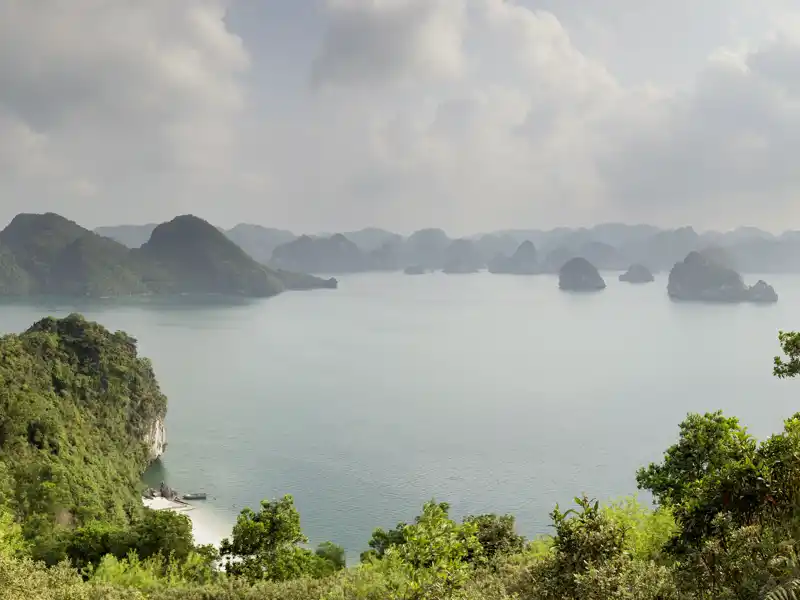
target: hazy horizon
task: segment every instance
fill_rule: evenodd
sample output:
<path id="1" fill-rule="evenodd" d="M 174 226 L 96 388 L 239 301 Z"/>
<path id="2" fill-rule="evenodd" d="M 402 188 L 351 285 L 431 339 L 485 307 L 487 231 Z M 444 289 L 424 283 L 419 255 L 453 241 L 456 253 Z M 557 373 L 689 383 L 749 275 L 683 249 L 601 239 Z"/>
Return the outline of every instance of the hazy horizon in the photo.
<path id="1" fill-rule="evenodd" d="M 646 222 L 605 221 L 586 225 L 555 225 L 551 227 L 522 226 L 506 227 L 489 230 L 468 231 L 454 236 L 447 228 L 434 225 L 426 225 L 413 230 L 398 230 L 369 224 L 344 230 L 331 230 L 303 231 L 262 223 L 243 221 L 228 227 L 222 226 L 200 214 L 191 213 L 177 214 L 162 221 L 153 220 L 138 222 L 107 223 L 90 227 L 64 213 L 56 213 L 92 231 L 100 229 L 108 229 L 128 227 L 136 228 L 157 225 L 181 216 L 194 216 L 202 219 L 225 231 L 246 225 L 263 227 L 267 229 L 284 230 L 296 235 L 327 236 L 371 230 L 381 230 L 407 237 L 420 230 L 437 229 L 444 231 L 451 239 L 464 238 L 502 233 L 549 232 L 560 230 L 570 231 L 591 230 L 604 226 L 641 227 L 652 227 L 659 230 L 670 231 L 687 227 L 692 228 L 699 235 L 710 233 L 726 234 L 744 230 L 757 230 L 778 237 L 782 234 L 800 230 L 791 228 L 767 228 L 744 224 L 726 228 L 699 228 L 689 223 L 673 226 L 661 226 Z M 10 224 L 13 217 L 0 226 L 0 230 Z M 31 214 L 32 210 L 16 214 Z"/>
<path id="2" fill-rule="evenodd" d="M 697 231 L 728 231 L 744 224 L 772 232 L 800 229 L 800 172 L 792 160 L 800 138 L 800 6 L 788 0 L 709 0 L 703 4 L 646 0 L 302 0 L 255 3 L 238 0 L 184 0 L 117 3 L 77 0 L 67 3 L 6 0 L 0 10 L 0 223 L 21 212 L 57 212 L 91 229 L 116 223 L 159 222 L 190 212 L 226 229 L 243 222 L 300 232 L 354 231 L 370 226 L 406 233 L 437 226 L 454 237 L 507 229 L 581 227 L 588 223 L 633 222 L 670 229 L 689 224 Z"/>

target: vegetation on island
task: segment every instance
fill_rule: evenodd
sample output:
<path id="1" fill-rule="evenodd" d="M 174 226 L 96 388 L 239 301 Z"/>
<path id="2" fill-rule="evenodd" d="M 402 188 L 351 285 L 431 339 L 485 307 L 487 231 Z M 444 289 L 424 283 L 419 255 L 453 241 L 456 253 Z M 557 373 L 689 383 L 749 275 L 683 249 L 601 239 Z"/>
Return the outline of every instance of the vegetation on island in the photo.
<path id="1" fill-rule="evenodd" d="M 32 555 L 53 564 L 66 557 L 69 533 L 102 523 L 106 527 L 127 525 L 141 517 L 140 476 L 151 458 L 147 440 L 153 425 L 164 418 L 167 406 L 148 360 L 137 355 L 136 340 L 122 332 L 113 333 L 75 314 L 63 319 L 46 318 L 34 324 L 22 334 L 0 337 L 0 504 L 14 515 Z"/>
<path id="2" fill-rule="evenodd" d="M 527 541 L 517 533 L 513 516 L 489 514 L 454 519 L 447 503 L 430 500 L 413 521 L 374 531 L 357 565 L 346 566 L 344 549 L 331 542 L 309 547 L 292 496 L 263 501 L 257 510 L 244 509 L 220 549 L 195 546 L 187 517 L 166 511 L 152 511 L 141 507 L 139 477 L 149 458 L 145 437 L 153 419 L 162 417 L 166 406 L 148 361 L 137 356 L 135 340 L 74 315 L 63 319 L 44 319 L 22 334 L 0 337 L 0 600 L 36 599 L 69 600 L 359 600 L 574 600 L 781 600 L 797 598 L 800 587 L 800 412 L 786 419 L 783 430 L 762 441 L 755 440 L 738 421 L 719 412 L 688 415 L 662 459 L 637 471 L 638 487 L 652 494 L 655 504 L 651 509 L 633 497 L 605 504 L 581 494 L 569 509 L 554 507 L 551 534 Z M 800 333 L 779 333 L 783 356 L 775 358 L 773 373 L 781 379 L 800 375 Z"/>
<path id="3" fill-rule="evenodd" d="M 90 231 L 57 214 L 19 214 L 0 234 L 0 296 L 48 295 L 101 297 L 158 294 L 211 294 L 262 297 L 272 296 L 286 289 L 310 289 L 336 286 L 336 280 L 323 280 L 312 276 L 273 270 L 257 262 L 215 227 L 198 217 L 184 215 L 152 228 L 148 241 L 133 250 L 119 242 Z"/>

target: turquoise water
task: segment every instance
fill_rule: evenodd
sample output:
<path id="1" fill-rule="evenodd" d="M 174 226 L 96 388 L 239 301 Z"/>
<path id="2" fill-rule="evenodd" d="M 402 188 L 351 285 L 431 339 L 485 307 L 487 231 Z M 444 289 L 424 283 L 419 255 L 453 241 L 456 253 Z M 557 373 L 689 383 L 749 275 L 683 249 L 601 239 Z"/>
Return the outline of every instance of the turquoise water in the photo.
<path id="1" fill-rule="evenodd" d="M 449 500 L 456 515 L 493 511 L 515 513 L 522 533 L 547 532 L 549 510 L 583 491 L 602 500 L 635 491 L 634 469 L 657 457 L 675 438 L 678 424 L 687 411 L 722 409 L 741 418 L 757 436 L 779 429 L 783 419 L 799 409 L 800 382 L 774 380 L 770 373 L 779 329 L 800 328 L 800 276 L 769 276 L 782 300 L 773 306 L 679 304 L 667 300 L 664 277 L 647 286 L 630 286 L 607 275 L 608 289 L 599 294 L 573 295 L 558 291 L 554 277 L 471 276 L 372 274 L 343 277 L 340 289 L 286 294 L 269 300 L 231 304 L 203 302 L 182 303 L 4 304 L 0 307 L 0 330 L 20 331 L 45 314 L 62 315 L 77 310 L 113 329 L 124 329 L 138 339 L 141 353 L 151 358 L 169 402 L 167 451 L 152 477 L 183 491 L 206 491 L 211 497 L 207 506 L 225 530 L 243 506 L 256 506 L 261 498 L 293 493 L 311 542 L 330 539 L 345 546 L 352 558 L 365 548 L 372 529 L 413 518 L 426 499 Z"/>

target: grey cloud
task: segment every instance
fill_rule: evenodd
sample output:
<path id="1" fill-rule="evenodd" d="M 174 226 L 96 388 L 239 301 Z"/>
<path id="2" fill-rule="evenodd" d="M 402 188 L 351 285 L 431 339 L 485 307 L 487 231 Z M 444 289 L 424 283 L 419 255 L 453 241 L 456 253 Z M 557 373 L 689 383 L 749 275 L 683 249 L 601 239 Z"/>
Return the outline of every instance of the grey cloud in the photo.
<path id="1" fill-rule="evenodd" d="M 88 0 L 57 2 L 9 0 L 0 5 L 0 135 L 0 160 L 9 170 L 8 154 L 15 154 L 14 179 L 14 191 L 26 190 L 31 202 L 18 201 L 20 208 L 57 210 L 71 214 L 94 196 L 100 213 L 136 215 L 138 207 L 157 211 L 165 195 L 194 193 L 198 179 L 208 182 L 209 166 L 224 166 L 232 149 L 235 120 L 244 108 L 244 91 L 238 78 L 250 61 L 240 40 L 225 29 L 225 5 L 212 0 L 163 2 L 150 0 L 134 3 L 100 3 Z M 134 190 L 142 194 L 128 205 Z"/>
<path id="2" fill-rule="evenodd" d="M 455 75 L 461 68 L 461 0 L 381 0 L 374 2 L 361 2 L 354 0 L 327 0 L 329 24 L 321 50 L 312 67 L 312 82 L 319 86 L 335 84 L 379 84 L 409 77 Z"/>
<path id="3" fill-rule="evenodd" d="M 782 0 L 708 0 L 688 27 L 688 0 L 665 4 L 656 0 L 516 0 L 322 0 L 322 10 L 265 10 L 221 0 L 190 0 L 126 2 L 8 0 L 0 4 L 0 221 L 21 210 L 57 210 L 88 224 L 152 221 L 191 211 L 224 225 L 247 221 L 302 230 L 346 230 L 372 224 L 406 231 L 425 226 L 442 226 L 453 234 L 517 226 L 581 225 L 600 220 L 629 220 L 723 226 L 743 223 L 781 227 L 800 212 L 791 201 L 800 185 L 792 157 L 800 139 L 800 51 L 792 26 L 793 4 Z M 286 36 L 259 36 L 259 18 L 297 19 L 288 26 L 297 52 L 285 52 Z M 247 18 L 241 39 L 230 25 Z M 664 51 L 680 37 L 682 51 Z"/>
<path id="4" fill-rule="evenodd" d="M 796 198 L 800 185 L 800 175 L 793 157 L 800 140 L 800 91 L 796 83 L 800 74 L 800 43 L 783 37 L 742 57 L 713 60 L 700 75 L 693 90 L 672 100 L 667 107 L 667 118 L 654 129 L 645 129 L 627 138 L 614 153 L 599 160 L 608 188 L 609 202 L 618 206 L 620 212 L 675 222 L 700 220 L 708 224 L 723 223 L 731 227 L 747 219 L 778 227 L 785 225 L 788 215 L 800 216 Z"/>

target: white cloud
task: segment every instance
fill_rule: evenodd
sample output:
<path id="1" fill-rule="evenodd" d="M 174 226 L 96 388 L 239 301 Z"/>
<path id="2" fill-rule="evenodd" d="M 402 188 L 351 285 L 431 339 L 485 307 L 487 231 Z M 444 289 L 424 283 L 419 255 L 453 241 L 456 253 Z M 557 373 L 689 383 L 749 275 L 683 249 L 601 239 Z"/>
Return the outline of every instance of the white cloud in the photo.
<path id="1" fill-rule="evenodd" d="M 742 56 L 718 54 L 711 59 L 690 93 L 676 97 L 661 107 L 668 116 L 657 128 L 644 129 L 625 141 L 603 168 L 608 187 L 608 201 L 616 203 L 622 212 L 644 218 L 734 226 L 746 221 L 781 227 L 800 215 L 797 197 L 800 190 L 800 173 L 794 165 L 793 154 L 800 140 L 800 39 L 783 35 Z"/>
<path id="2" fill-rule="evenodd" d="M 427 225 L 444 226 L 455 233 L 511 226 L 575 225 L 610 219 L 725 226 L 743 223 L 781 227 L 800 212 L 795 198 L 800 182 L 791 157 L 800 139 L 800 39 L 796 8 L 784 0 L 709 0 L 689 24 L 689 0 L 666 4 L 652 0 L 617 0 L 589 4 L 576 0 L 541 0 L 537 11 L 525 0 L 325 0 L 302 45 L 313 57 L 298 52 L 267 62 L 276 72 L 259 70 L 266 54 L 282 52 L 256 36 L 257 23 L 242 40 L 233 31 L 222 0 L 120 3 L 109 0 L 9 0 L 0 5 L 0 189 L 6 218 L 19 210 L 57 210 L 94 221 L 148 221 L 191 210 L 224 224 L 245 220 L 300 229 L 342 229 L 374 224 L 407 230 Z M 288 8 L 264 3 L 262 18 L 293 18 Z"/>
<path id="3" fill-rule="evenodd" d="M 245 107 L 245 91 L 238 78 L 250 62 L 241 40 L 225 29 L 225 8 L 220 2 L 187 0 L 124 2 L 93 0 L 8 0 L 0 4 L 0 105 L 5 129 L 16 134 L 0 136 L 0 156 L 15 156 L 15 191 L 28 190 L 30 209 L 42 208 L 71 213 L 70 190 L 79 198 L 101 195 L 118 205 L 104 208 L 108 216 L 116 212 L 125 218 L 136 218 L 137 211 L 118 206 L 130 197 L 125 183 L 135 179 L 141 208 L 153 210 L 162 201 L 164 173 L 169 173 L 170 191 L 176 192 L 198 181 L 207 181 L 217 168 L 232 169 L 228 158 L 235 149 L 234 123 Z"/>
<path id="4" fill-rule="evenodd" d="M 370 84 L 425 77 L 452 77 L 458 75 L 463 68 L 461 52 L 464 4 L 462 0 L 374 0 L 367 2 L 360 0 L 326 0 L 330 21 L 321 52 L 314 63 L 312 79 L 316 85 L 343 84 L 347 85 Z"/>

